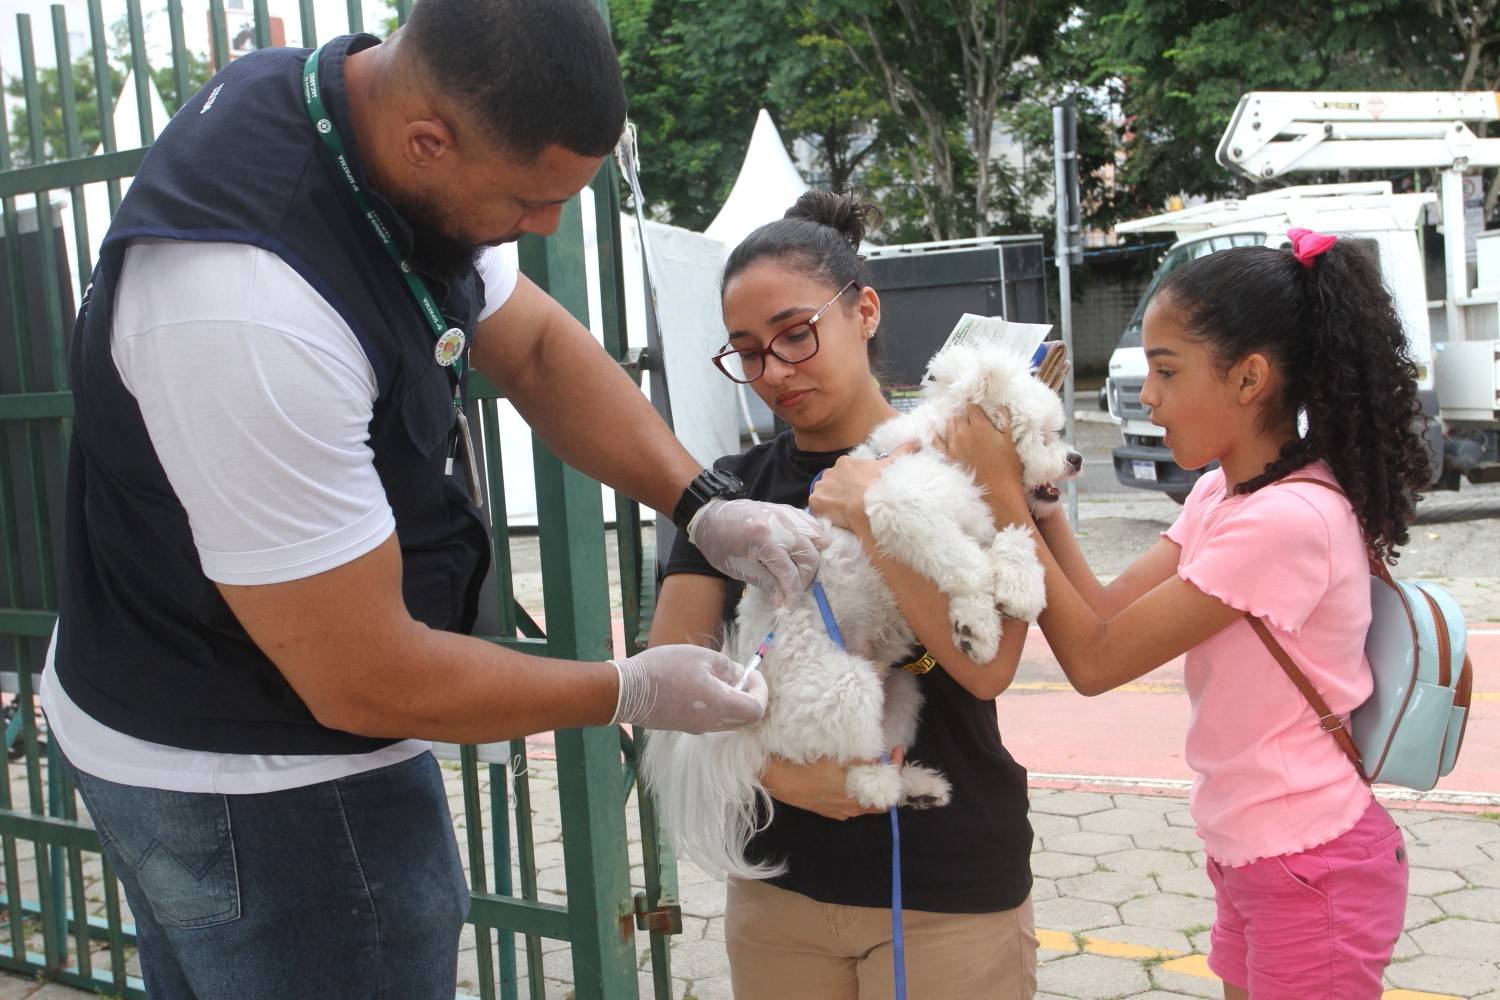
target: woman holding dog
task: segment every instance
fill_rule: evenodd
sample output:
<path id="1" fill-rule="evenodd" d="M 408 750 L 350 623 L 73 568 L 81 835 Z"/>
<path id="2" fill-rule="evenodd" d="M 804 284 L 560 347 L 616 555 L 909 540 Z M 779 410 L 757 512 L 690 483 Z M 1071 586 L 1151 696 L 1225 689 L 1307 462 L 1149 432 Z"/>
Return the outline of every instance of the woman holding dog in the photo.
<path id="1" fill-rule="evenodd" d="M 923 647 L 912 651 L 908 668 L 917 673 L 925 701 L 914 745 L 896 751 L 947 774 L 953 798 L 946 808 L 900 811 L 906 975 L 909 996 L 971 1000 L 1025 1000 L 1035 992 L 1036 942 L 1032 912 L 1025 772 L 1000 744 L 993 702 L 1015 675 L 1026 633 L 1025 623 L 1006 622 L 999 651 L 990 663 L 975 663 L 953 646 L 946 599 L 929 580 L 878 556 L 867 521 L 854 517 L 845 524 L 862 539 Z M 814 191 L 803 195 L 783 219 L 759 228 L 732 252 L 724 270 L 721 302 L 729 340 L 714 362 L 726 376 L 750 386 L 790 430 L 716 465 L 744 480 L 751 498 L 804 507 L 814 479 L 894 414 L 871 372 L 881 306 L 857 251 L 874 208 L 850 196 Z M 785 874 L 763 881 L 730 880 L 724 930 L 736 1000 L 868 1000 L 892 995 L 893 968 L 890 896 L 891 832 L 886 814 L 870 814 L 845 793 L 844 766 L 827 761 L 801 765 L 775 759 L 761 780 L 776 802 L 770 822 L 749 844 L 749 861 L 786 864 Z M 651 632 L 652 645 L 686 641 L 717 646 L 738 602 L 742 587 L 714 570 L 681 534 L 667 564 Z"/>
<path id="2" fill-rule="evenodd" d="M 1259 618 L 1336 714 L 1345 718 L 1373 689 L 1363 644 L 1371 619 L 1367 554 L 1391 562 L 1407 540 L 1416 491 L 1427 481 L 1427 461 L 1416 431 L 1415 371 L 1399 319 L 1370 256 L 1329 236 L 1293 229 L 1289 248 L 1240 247 L 1201 258 L 1169 274 L 1145 312 L 1143 337 L 1151 369 L 1141 396 L 1178 464 L 1189 470 L 1220 464 L 1199 480 L 1176 522 L 1152 548 L 1107 586 L 1092 576 L 1064 517 L 1041 518 L 1049 605 L 1040 623 L 1064 671 L 1078 691 L 1092 696 L 1122 685 L 1183 654 L 1192 712 L 1185 757 L 1197 773 L 1191 803 L 1218 902 L 1208 959 L 1228 998 L 1367 1000 L 1381 995 L 1381 978 L 1402 928 L 1408 875 L 1402 834 L 1246 618 Z M 1026 516 L 1011 439 L 972 415 L 956 421 L 947 438 L 950 453 L 976 471 L 999 517 Z M 866 462 L 819 488 L 812 507 L 839 522 L 880 469 Z"/>

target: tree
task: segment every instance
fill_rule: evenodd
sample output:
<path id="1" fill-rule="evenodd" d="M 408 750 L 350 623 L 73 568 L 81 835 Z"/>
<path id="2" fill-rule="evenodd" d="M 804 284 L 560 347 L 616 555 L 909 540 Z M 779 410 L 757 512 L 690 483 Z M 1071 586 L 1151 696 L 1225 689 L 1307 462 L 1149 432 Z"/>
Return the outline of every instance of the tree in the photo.
<path id="1" fill-rule="evenodd" d="M 639 129 L 645 191 L 657 215 L 689 228 L 702 228 L 713 218 L 737 175 L 759 108 L 767 107 L 788 136 L 808 138 L 830 183 L 843 187 L 873 152 L 870 119 L 879 103 L 843 70 L 845 58 L 833 40 L 819 34 L 798 8 L 772 0 L 622 0 L 611 5 L 612 22 L 630 103 L 630 116 Z"/>
<path id="2" fill-rule="evenodd" d="M 59 74 L 55 66 L 37 70 L 37 87 L 42 119 L 41 124 L 43 147 L 39 157 L 32 151 L 27 110 L 24 103 L 13 108 L 10 125 L 12 160 L 16 167 L 65 158 L 67 154 L 66 134 L 63 121 Z M 92 153 L 102 141 L 92 56 L 84 56 L 74 61 L 71 71 L 80 143 L 84 155 Z M 126 74 L 112 63 L 109 67 L 111 92 L 118 97 Z M 11 97 L 24 98 L 24 86 L 20 77 L 14 77 L 6 84 L 6 93 Z"/>
<path id="3" fill-rule="evenodd" d="M 990 231 L 996 224 L 996 207 L 1024 205 L 1031 171 L 1002 167 L 992 155 L 996 125 L 1013 125 L 1006 113 L 1035 94 L 1037 78 L 1033 70 L 1071 13 L 1071 4 L 1051 0 L 818 0 L 812 8 L 823 30 L 843 42 L 851 59 L 884 98 L 890 113 L 879 122 L 884 133 L 905 133 L 899 145 L 926 219 L 928 232 L 934 240 Z"/>
<path id="4" fill-rule="evenodd" d="M 1463 60 L 1458 90 L 1500 91 L 1500 0 L 1429 0 L 1434 13 L 1446 20 L 1461 46 Z M 1500 201 L 1500 170 L 1490 171 L 1484 207 L 1485 217 L 1493 216 Z M 1490 123 L 1481 123 L 1478 133 L 1483 136 L 1491 133 Z"/>
<path id="5" fill-rule="evenodd" d="M 1136 213 L 1159 211 L 1169 197 L 1183 193 L 1219 196 L 1244 191 L 1248 182 L 1219 167 L 1213 155 L 1241 94 L 1251 90 L 1350 90 L 1451 89 L 1457 81 L 1453 35 L 1423 0 L 1333 0 L 1316 6 L 1289 0 L 1189 0 L 1169 4 L 1154 0 L 1090 0 L 1080 11 L 1080 29 L 1075 34 L 1093 67 L 1085 82 L 1104 89 L 1121 104 L 1125 117 L 1119 183 L 1122 202 Z"/>

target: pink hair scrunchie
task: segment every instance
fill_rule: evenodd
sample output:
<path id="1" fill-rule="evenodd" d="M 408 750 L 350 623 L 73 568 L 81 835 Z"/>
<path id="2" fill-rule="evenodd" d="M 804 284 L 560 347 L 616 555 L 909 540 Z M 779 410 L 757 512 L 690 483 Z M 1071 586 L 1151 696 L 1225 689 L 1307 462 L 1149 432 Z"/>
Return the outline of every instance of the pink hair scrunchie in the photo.
<path id="1" fill-rule="evenodd" d="M 1315 258 L 1324 253 L 1338 241 L 1336 236 L 1319 233 L 1303 228 L 1292 228 L 1287 233 L 1294 258 L 1305 267 L 1310 269 L 1313 265 Z"/>

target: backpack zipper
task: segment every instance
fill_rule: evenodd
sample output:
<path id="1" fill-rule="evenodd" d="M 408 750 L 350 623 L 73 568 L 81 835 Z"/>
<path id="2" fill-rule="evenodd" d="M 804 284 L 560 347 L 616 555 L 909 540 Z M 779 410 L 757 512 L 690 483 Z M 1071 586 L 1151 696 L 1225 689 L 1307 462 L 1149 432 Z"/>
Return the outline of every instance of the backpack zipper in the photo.
<path id="1" fill-rule="evenodd" d="M 1438 606 L 1432 597 L 1424 590 L 1419 588 L 1433 615 L 1438 648 L 1438 685 L 1445 687 L 1449 686 L 1451 679 L 1451 651 L 1446 622 Z"/>

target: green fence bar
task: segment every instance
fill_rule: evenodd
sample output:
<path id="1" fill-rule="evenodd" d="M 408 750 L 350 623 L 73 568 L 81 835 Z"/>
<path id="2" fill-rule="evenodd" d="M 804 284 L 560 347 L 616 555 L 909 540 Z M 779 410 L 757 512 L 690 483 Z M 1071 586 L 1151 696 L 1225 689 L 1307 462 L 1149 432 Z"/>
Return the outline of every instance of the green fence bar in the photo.
<path id="1" fill-rule="evenodd" d="M 65 137 L 65 156 L 71 160 L 82 156 L 73 74 L 73 65 L 66 22 L 66 8 L 59 4 L 54 4 L 51 9 L 61 108 Z M 92 270 L 88 252 L 89 240 L 83 188 L 79 185 L 72 185 L 69 190 L 73 221 L 77 274 L 86 276 Z"/>
<path id="2" fill-rule="evenodd" d="M 210 41 L 211 55 L 215 71 L 221 70 L 228 64 L 230 57 L 230 43 L 228 37 L 227 16 L 223 0 L 209 0 Z"/>
<path id="3" fill-rule="evenodd" d="M 102 152 L 113 153 L 117 150 L 113 123 L 114 95 L 108 59 L 106 28 L 102 11 L 102 0 L 88 0 L 91 45 Z M 121 196 L 121 186 L 117 175 L 108 179 L 108 195 L 111 216 L 117 209 Z"/>
<path id="4" fill-rule="evenodd" d="M 171 45 L 171 55 L 173 67 L 173 81 L 179 110 L 185 104 L 193 92 L 189 82 L 188 69 L 189 52 L 186 45 L 184 34 L 181 0 L 167 0 L 167 7 Z"/>
<path id="5" fill-rule="evenodd" d="M 270 23 L 270 17 L 267 0 L 253 0 L 253 36 L 255 45 L 258 49 L 271 47 Z"/>
<path id="6" fill-rule="evenodd" d="M 144 24 L 140 0 L 127 0 L 127 17 L 130 45 L 130 61 L 137 101 L 137 109 L 142 145 L 149 144 L 156 135 L 150 98 L 150 70 L 144 32 Z"/>
<path id="7" fill-rule="evenodd" d="M 310 48 L 314 47 L 318 44 L 317 39 L 316 18 L 313 0 L 299 0 L 299 8 L 302 39 L 302 46 Z"/>
<path id="8" fill-rule="evenodd" d="M 346 6 L 348 17 L 348 33 L 358 33 L 364 31 L 364 21 L 361 0 L 346 0 Z"/>

